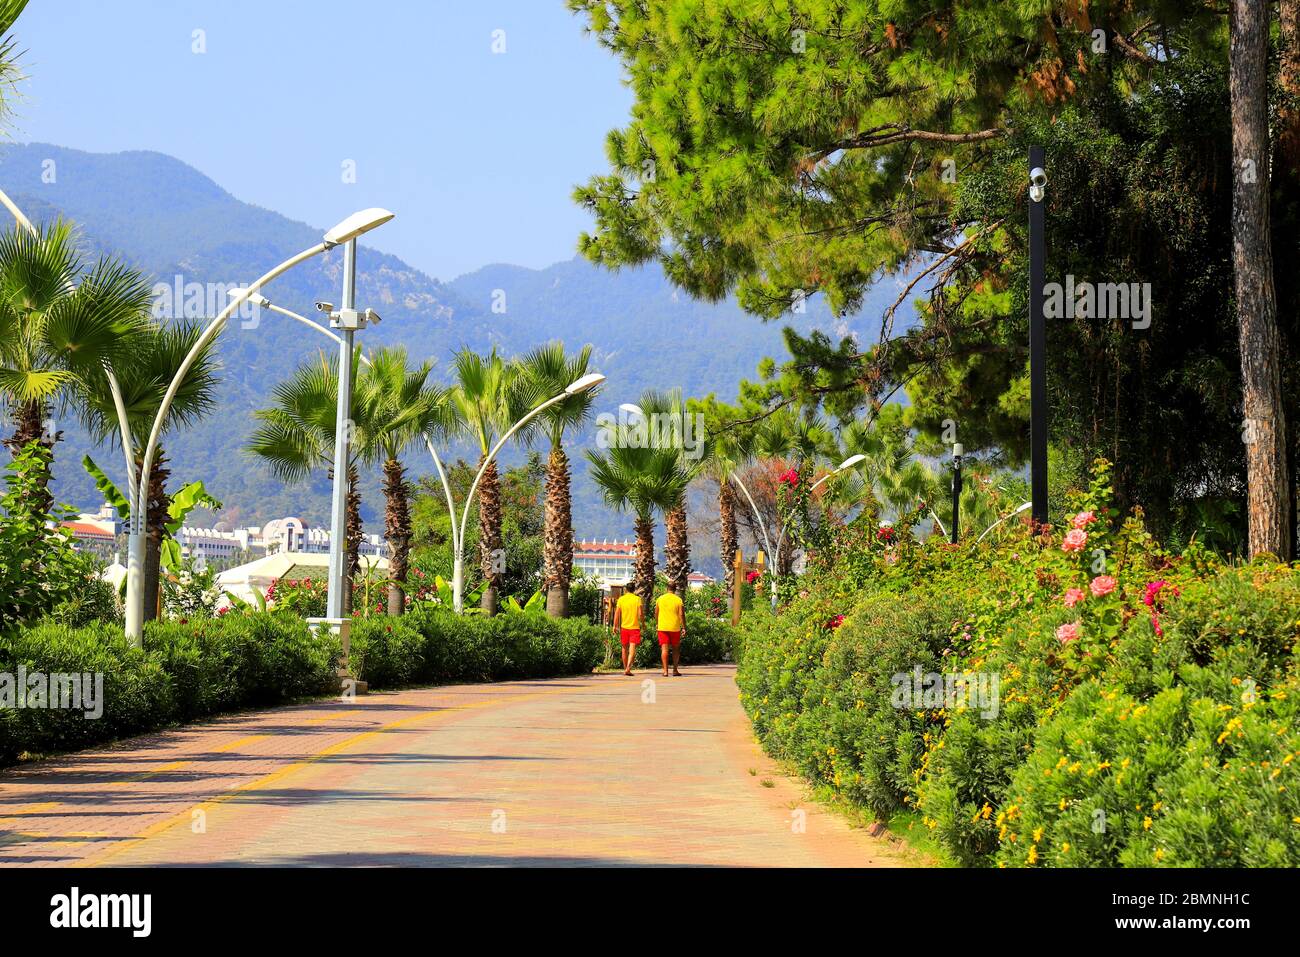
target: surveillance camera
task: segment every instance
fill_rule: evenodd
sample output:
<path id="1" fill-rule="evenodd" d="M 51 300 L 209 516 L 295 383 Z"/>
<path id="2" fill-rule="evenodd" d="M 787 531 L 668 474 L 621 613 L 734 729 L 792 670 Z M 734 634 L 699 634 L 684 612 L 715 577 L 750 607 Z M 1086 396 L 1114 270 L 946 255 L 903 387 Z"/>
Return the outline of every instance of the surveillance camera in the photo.
<path id="1" fill-rule="evenodd" d="M 318 311 L 328 314 L 334 311 L 334 305 L 329 302 L 321 300 L 315 301 L 315 306 Z"/>
<path id="2" fill-rule="evenodd" d="M 364 321 L 369 324 L 377 324 L 381 322 L 381 317 L 373 309 L 367 308 L 363 314 Z"/>

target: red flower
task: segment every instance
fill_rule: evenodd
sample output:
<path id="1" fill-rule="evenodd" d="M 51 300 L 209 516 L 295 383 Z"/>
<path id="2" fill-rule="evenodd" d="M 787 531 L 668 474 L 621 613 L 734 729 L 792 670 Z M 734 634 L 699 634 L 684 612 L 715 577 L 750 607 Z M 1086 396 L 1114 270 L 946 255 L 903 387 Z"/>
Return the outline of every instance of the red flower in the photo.
<path id="1" fill-rule="evenodd" d="M 843 614 L 838 614 L 833 616 L 827 621 L 826 625 L 828 629 L 833 630 L 837 629 L 843 622 L 845 617 Z"/>

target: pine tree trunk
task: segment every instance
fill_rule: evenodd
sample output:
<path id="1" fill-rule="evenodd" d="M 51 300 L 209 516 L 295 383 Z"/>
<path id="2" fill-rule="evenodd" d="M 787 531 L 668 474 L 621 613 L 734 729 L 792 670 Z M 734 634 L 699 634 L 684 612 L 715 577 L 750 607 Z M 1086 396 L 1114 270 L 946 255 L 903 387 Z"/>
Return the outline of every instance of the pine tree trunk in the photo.
<path id="1" fill-rule="evenodd" d="M 1273 222 L 1273 245 L 1282 250 L 1300 248 L 1300 0 L 1280 0 L 1280 51 L 1278 71 L 1277 150 L 1272 169 L 1276 172 L 1274 211 L 1289 211 Z M 1300 502 L 1300 404 L 1296 397 L 1300 384 L 1300 372 L 1296 366 L 1295 357 L 1300 349 L 1300 323 L 1293 314 L 1282 322 L 1283 372 L 1282 392 L 1287 399 L 1287 435 L 1289 492 L 1288 500 L 1291 504 L 1291 556 L 1300 555 L 1300 527 L 1295 510 Z M 1283 291 L 1282 301 L 1295 302 L 1296 283 L 1292 279 L 1289 291 Z"/>
<path id="2" fill-rule="evenodd" d="M 63 433 L 47 434 L 48 407 L 44 401 L 36 400 L 19 405 L 14 413 L 15 431 L 5 444 L 12 454 L 16 455 L 33 440 L 52 451 L 55 443 Z M 51 478 L 51 470 L 47 465 L 34 478 L 39 491 L 31 503 L 34 513 L 48 515 L 53 505 L 53 496 L 49 489 Z"/>
<path id="3" fill-rule="evenodd" d="M 1278 85 L 1281 95 L 1278 112 L 1278 141 L 1280 162 L 1276 166 L 1285 178 L 1300 179 L 1300 0 L 1280 0 L 1280 54 L 1278 72 Z"/>
<path id="4" fill-rule="evenodd" d="M 167 459 L 160 447 L 157 452 L 149 474 L 146 520 L 146 547 L 143 574 L 144 604 L 143 621 L 151 621 L 158 618 L 161 576 L 161 547 L 165 534 L 165 527 L 169 517 L 167 510 L 171 502 L 165 487 L 171 471 L 165 466 Z"/>
<path id="5" fill-rule="evenodd" d="M 739 537 L 735 511 L 736 503 L 736 493 L 729 478 L 724 476 L 719 483 L 719 503 L 721 559 L 725 569 L 724 581 L 726 594 L 731 595 L 734 588 L 734 558 L 739 545 Z"/>
<path id="6" fill-rule="evenodd" d="M 1291 541 L 1290 516 L 1290 483 L 1287 476 L 1286 424 L 1281 385 L 1281 345 L 1277 317 L 1270 232 L 1269 147 L 1267 89 L 1269 21 L 1268 8 L 1250 0 L 1232 0 L 1230 18 L 1230 77 L 1233 159 L 1233 258 L 1243 384 L 1243 408 L 1248 490 L 1248 535 L 1250 556 L 1268 553 L 1288 559 Z"/>
<path id="7" fill-rule="evenodd" d="M 679 597 L 684 596 L 690 571 L 689 544 L 687 525 L 686 506 L 684 500 L 665 514 L 666 537 L 665 560 L 667 578 Z"/>
<path id="8" fill-rule="evenodd" d="M 387 459 L 384 464 L 384 492 L 386 500 L 385 526 L 389 552 L 388 615 L 402 615 L 405 610 L 405 597 L 404 586 L 407 580 L 411 530 L 407 487 L 401 462 L 396 459 Z"/>
<path id="9" fill-rule="evenodd" d="M 636 540 L 635 570 L 633 591 L 641 597 L 648 611 L 653 599 L 655 564 L 654 537 L 654 523 L 652 518 L 638 516 L 634 524 Z"/>
<path id="10" fill-rule="evenodd" d="M 355 464 L 349 464 L 348 473 L 348 490 L 346 502 L 346 526 L 345 530 L 346 560 L 345 579 L 342 600 L 343 617 L 352 617 L 354 602 L 353 595 L 355 578 L 360 566 L 360 544 L 364 534 L 364 526 L 361 516 L 361 498 L 359 488 L 359 475 Z"/>
<path id="11" fill-rule="evenodd" d="M 574 544 L 572 525 L 569 462 L 561 445 L 557 442 L 551 449 L 547 468 L 545 508 L 543 587 L 546 595 L 546 612 L 552 617 L 567 617 L 568 611 Z"/>
<path id="12" fill-rule="evenodd" d="M 499 478 L 495 458 L 484 469 L 478 492 L 479 499 L 480 569 L 484 579 L 484 588 L 480 605 L 490 616 L 497 613 L 503 577 L 502 511 Z"/>

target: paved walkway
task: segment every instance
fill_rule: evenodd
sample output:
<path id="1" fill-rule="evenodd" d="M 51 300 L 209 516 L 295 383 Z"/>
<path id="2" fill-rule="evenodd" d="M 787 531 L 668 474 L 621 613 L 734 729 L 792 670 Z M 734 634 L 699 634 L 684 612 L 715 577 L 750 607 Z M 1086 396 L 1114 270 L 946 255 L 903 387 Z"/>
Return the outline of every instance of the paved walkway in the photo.
<path id="1" fill-rule="evenodd" d="M 353 702 L 330 701 L 241 715 L 0 773 L 0 866 L 205 864 L 212 865 L 712 865 L 854 866 L 906 864 L 902 851 L 806 801 L 798 782 L 779 774 L 754 743 L 736 695 L 733 667 L 688 667 L 683 677 L 596 675 L 564 679 L 444 687 L 365 696 Z"/>

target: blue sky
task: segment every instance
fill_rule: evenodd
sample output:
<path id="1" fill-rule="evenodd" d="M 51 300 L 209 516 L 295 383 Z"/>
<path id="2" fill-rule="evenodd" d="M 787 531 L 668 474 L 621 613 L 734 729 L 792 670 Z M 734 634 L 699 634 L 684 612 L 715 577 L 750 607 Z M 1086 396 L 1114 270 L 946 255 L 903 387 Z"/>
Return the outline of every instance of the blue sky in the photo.
<path id="1" fill-rule="evenodd" d="M 28 77 L 11 135 L 17 141 L 47 142 L 100 153 L 146 148 L 172 154 L 208 175 L 235 196 L 315 225 L 328 226 L 356 208 L 382 204 L 399 216 L 368 239 L 375 245 L 444 280 L 495 261 L 538 267 L 573 256 L 577 235 L 590 221 L 569 199 L 574 185 L 605 169 L 604 134 L 627 120 L 632 99 L 618 65 L 558 0 L 117 0 L 32 0 L 13 30 Z M 493 53 L 494 31 L 504 31 L 505 53 Z M 356 183 L 344 183 L 344 162 L 355 162 Z M 198 30 L 207 52 L 193 52 Z"/>

